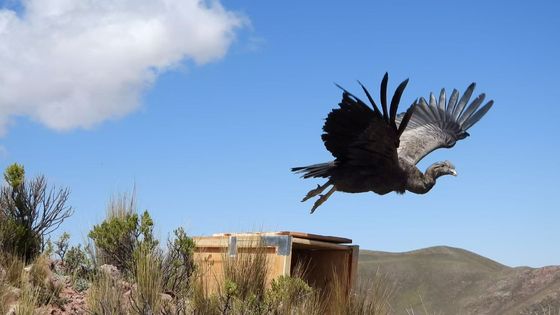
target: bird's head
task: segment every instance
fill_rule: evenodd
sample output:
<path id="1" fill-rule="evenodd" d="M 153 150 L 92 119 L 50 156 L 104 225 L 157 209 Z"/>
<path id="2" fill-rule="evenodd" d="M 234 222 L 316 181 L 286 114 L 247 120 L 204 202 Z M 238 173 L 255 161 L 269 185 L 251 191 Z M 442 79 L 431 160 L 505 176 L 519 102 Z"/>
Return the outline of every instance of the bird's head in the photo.
<path id="1" fill-rule="evenodd" d="M 433 164 L 432 167 L 434 172 L 436 176 L 437 177 L 445 175 L 450 175 L 457 176 L 457 173 L 453 164 L 449 161 L 441 161 L 443 162 L 438 162 Z"/>

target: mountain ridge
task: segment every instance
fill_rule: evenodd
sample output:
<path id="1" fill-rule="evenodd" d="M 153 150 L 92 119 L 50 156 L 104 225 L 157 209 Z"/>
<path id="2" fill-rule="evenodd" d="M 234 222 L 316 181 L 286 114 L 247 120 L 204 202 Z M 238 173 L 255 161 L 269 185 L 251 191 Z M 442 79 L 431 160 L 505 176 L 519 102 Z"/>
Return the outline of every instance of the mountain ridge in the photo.
<path id="1" fill-rule="evenodd" d="M 361 250 L 358 265 L 360 277 L 366 279 L 369 274 L 374 274 L 377 270 L 387 275 L 392 282 L 396 283 L 396 291 L 391 304 L 396 314 L 407 314 L 407 309 L 423 314 L 423 307 L 427 307 L 430 312 L 442 314 L 537 314 L 533 311 L 543 308 L 553 308 L 556 313 L 560 308 L 560 266 L 549 266 L 534 268 L 525 266 L 511 267 L 465 249 L 441 245 L 399 253 L 379 251 Z"/>

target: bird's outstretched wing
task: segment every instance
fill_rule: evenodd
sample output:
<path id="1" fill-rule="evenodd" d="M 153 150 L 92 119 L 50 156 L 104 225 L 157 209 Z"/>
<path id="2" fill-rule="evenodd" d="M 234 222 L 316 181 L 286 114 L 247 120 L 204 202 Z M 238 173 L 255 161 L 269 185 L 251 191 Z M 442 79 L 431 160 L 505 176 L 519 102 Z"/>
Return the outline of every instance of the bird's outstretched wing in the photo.
<path id="1" fill-rule="evenodd" d="M 410 119 L 406 128 L 400 138 L 400 146 L 398 149 L 398 156 L 403 159 L 414 165 L 431 152 L 439 148 L 450 148 L 454 146 L 456 142 L 470 135 L 466 131 L 483 117 L 493 105 L 492 99 L 479 109 L 485 98 L 485 94 L 481 94 L 471 102 L 469 106 L 466 106 L 472 94 L 475 87 L 475 83 L 471 83 L 460 98 L 457 90 L 453 90 L 448 102 L 446 104 L 446 97 L 445 90 L 442 88 L 438 101 L 431 93 L 429 103 L 422 97 L 416 107 L 414 114 Z M 403 124 L 405 117 L 405 113 L 401 113 L 397 118 L 397 124 Z"/>
<path id="2" fill-rule="evenodd" d="M 399 137 L 406 127 L 407 122 L 412 115 L 413 107 L 402 116 L 400 122 L 400 129 L 396 123 L 396 115 L 401 96 L 408 81 L 407 79 L 399 85 L 391 101 L 389 109 L 387 107 L 387 86 L 388 76 L 386 73 L 381 84 L 381 98 L 382 112 L 378 107 L 365 87 L 361 85 L 372 106 L 371 108 L 358 98 L 342 88 L 344 92 L 342 100 L 339 104 L 339 108 L 333 109 L 329 114 L 323 127 L 322 139 L 326 147 L 338 161 L 343 161 L 349 165 L 358 166 L 370 166 L 381 167 L 394 166 L 398 164 L 397 149 L 399 145 Z"/>

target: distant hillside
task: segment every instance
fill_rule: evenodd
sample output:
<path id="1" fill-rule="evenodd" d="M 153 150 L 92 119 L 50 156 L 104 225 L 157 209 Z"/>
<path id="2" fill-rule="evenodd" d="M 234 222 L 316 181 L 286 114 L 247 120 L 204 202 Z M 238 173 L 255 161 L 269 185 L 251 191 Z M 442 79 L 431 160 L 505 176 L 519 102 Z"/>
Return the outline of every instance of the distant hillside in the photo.
<path id="1" fill-rule="evenodd" d="M 378 270 L 389 275 L 390 279 L 397 283 L 397 291 L 392 302 L 396 314 L 407 314 L 406 309 L 413 309 L 415 314 L 424 314 L 421 299 L 431 314 L 475 314 L 480 315 L 489 314 L 539 314 L 556 315 L 560 314 L 560 265 L 541 268 L 532 268 L 524 267 L 512 268 L 471 252 L 461 249 L 441 246 L 401 253 L 392 253 L 364 250 L 360 251 L 359 268 L 360 276 L 364 278 Z"/>

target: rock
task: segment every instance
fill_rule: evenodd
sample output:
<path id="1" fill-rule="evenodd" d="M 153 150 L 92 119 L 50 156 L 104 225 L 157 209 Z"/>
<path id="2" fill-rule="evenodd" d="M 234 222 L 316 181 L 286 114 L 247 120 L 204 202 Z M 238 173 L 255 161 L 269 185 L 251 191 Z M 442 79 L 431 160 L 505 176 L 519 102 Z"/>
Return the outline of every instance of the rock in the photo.
<path id="1" fill-rule="evenodd" d="M 7 307 L 8 311 L 6 314 L 13 315 L 15 314 L 15 310 L 17 305 L 17 303 L 21 294 L 21 290 L 18 288 L 13 287 L 9 286 L 4 294 L 3 301 Z"/>
<path id="2" fill-rule="evenodd" d="M 161 301 L 164 303 L 169 303 L 173 301 L 173 297 L 169 294 L 165 293 L 161 293 L 160 295 L 161 297 Z"/>
<path id="3" fill-rule="evenodd" d="M 3 299 L 5 304 L 9 305 L 13 303 L 16 303 L 21 295 L 21 289 L 15 287 L 9 286 L 8 286 L 4 294 L 4 295 Z"/>
<path id="4" fill-rule="evenodd" d="M 16 315 L 16 306 L 18 305 L 15 304 L 11 305 L 8 309 L 8 313 L 7 311 L 6 315 Z"/>
<path id="5" fill-rule="evenodd" d="M 61 275 L 65 273 L 66 272 L 64 264 L 59 260 L 55 260 L 51 261 L 51 271 L 53 271 L 53 272 Z"/>
<path id="6" fill-rule="evenodd" d="M 99 270 L 109 276 L 114 279 L 119 279 L 121 278 L 121 274 L 117 267 L 113 265 L 108 264 L 104 264 L 99 267 Z"/>

